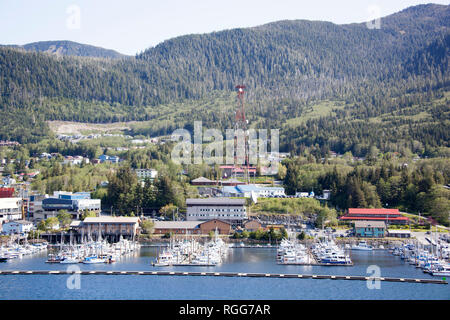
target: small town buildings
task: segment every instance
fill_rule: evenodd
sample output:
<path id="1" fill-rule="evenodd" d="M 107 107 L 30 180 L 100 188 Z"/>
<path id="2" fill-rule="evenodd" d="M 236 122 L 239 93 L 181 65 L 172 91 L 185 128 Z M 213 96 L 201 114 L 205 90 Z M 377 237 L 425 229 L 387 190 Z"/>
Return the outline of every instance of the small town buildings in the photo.
<path id="1" fill-rule="evenodd" d="M 411 231 L 409 230 L 387 230 L 387 235 L 388 237 L 403 238 L 410 238 L 411 236 Z"/>
<path id="2" fill-rule="evenodd" d="M 21 220 L 17 220 L 15 221 L 11 221 L 7 222 L 2 225 L 2 233 L 10 235 L 13 234 L 18 234 L 29 233 L 33 228 L 33 223 L 29 221 Z"/>
<path id="3" fill-rule="evenodd" d="M 139 180 L 143 180 L 148 179 L 154 180 L 156 177 L 158 172 L 154 169 L 135 169 L 135 172 Z"/>
<path id="4" fill-rule="evenodd" d="M 247 214 L 245 204 L 245 199 L 215 198 L 208 199 L 187 199 L 186 202 L 187 209 L 186 216 L 186 220 L 191 221 L 199 220 L 200 221 L 205 221 L 215 219 L 225 220 L 230 222 L 234 225 L 240 224 L 247 218 Z"/>
<path id="5" fill-rule="evenodd" d="M 50 217 L 54 217 L 58 215 L 60 210 L 67 210 L 71 214 L 73 219 L 80 219 L 83 214 L 87 211 L 99 214 L 101 210 L 101 199 L 90 199 L 90 192 L 80 192 L 74 193 L 58 191 L 54 193 L 53 197 L 45 198 L 42 201 L 42 211 L 34 209 L 33 218 L 37 221 L 44 220 Z"/>
<path id="6" fill-rule="evenodd" d="M 2 224 L 5 222 L 16 220 L 19 220 L 23 218 L 22 205 L 22 198 L 12 197 L 10 198 L 0 198 L 0 223 Z"/>
<path id="7" fill-rule="evenodd" d="M 361 208 L 348 208 L 348 214 L 339 218 L 342 221 L 383 221 L 387 223 L 400 224 L 406 224 L 409 222 L 409 218 L 405 217 L 400 213 L 398 209 L 391 209 L 379 208 L 375 209 Z"/>
<path id="8" fill-rule="evenodd" d="M 212 231 L 213 233 L 217 229 L 218 234 L 226 235 L 231 232 L 231 223 L 223 220 L 217 219 L 214 219 L 207 221 L 154 221 L 154 234 L 163 234 L 170 233 L 178 235 L 195 235 L 193 234 L 202 235 L 207 235 Z"/>
<path id="9" fill-rule="evenodd" d="M 386 228 L 384 221 L 356 221 L 354 225 L 354 232 L 356 237 L 382 238 L 384 237 Z"/>

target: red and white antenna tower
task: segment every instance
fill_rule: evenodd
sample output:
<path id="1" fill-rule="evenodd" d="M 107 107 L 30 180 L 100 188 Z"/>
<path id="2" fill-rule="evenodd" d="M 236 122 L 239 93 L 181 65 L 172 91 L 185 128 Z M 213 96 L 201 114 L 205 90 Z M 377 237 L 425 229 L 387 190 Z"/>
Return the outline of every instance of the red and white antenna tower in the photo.
<path id="1" fill-rule="evenodd" d="M 244 93 L 245 93 L 244 89 L 247 88 L 243 85 L 237 85 L 235 88 L 237 89 L 238 109 L 236 110 L 235 121 L 235 134 L 237 129 L 241 129 L 244 133 L 244 165 L 241 167 L 244 171 L 244 177 L 245 181 L 250 182 L 249 169 L 249 154 L 248 147 L 247 120 L 245 116 L 244 97 Z M 235 135 L 235 150 L 237 150 L 237 138 Z M 235 167 L 239 167 L 236 164 L 236 156 L 235 159 Z"/>

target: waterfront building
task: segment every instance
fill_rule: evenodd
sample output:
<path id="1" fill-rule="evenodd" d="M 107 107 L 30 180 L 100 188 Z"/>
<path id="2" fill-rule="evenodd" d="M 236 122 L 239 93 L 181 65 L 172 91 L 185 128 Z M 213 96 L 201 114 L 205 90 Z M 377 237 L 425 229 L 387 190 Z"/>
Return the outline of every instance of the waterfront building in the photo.
<path id="1" fill-rule="evenodd" d="M 103 216 L 99 217 L 89 217 L 85 218 L 82 222 L 78 223 L 74 230 L 78 230 L 78 232 L 84 235 L 90 235 L 96 237 L 101 233 L 101 237 L 106 237 L 118 240 L 121 236 L 125 238 L 132 238 L 140 233 L 140 226 L 139 228 L 140 219 L 137 217 L 118 217 Z"/>
<path id="2" fill-rule="evenodd" d="M 23 215 L 22 208 L 22 198 L 12 197 L 10 198 L 0 198 L 0 223 L 2 224 L 9 221 L 22 219 Z"/>
<path id="3" fill-rule="evenodd" d="M 240 225 L 243 220 L 247 219 L 247 214 L 245 204 L 245 199 L 215 198 L 208 199 L 187 199 L 186 202 L 187 209 L 186 220 L 191 221 L 197 220 L 204 221 L 215 219 L 225 220 L 235 225 Z"/>
<path id="4" fill-rule="evenodd" d="M 19 234 L 26 233 L 30 232 L 33 228 L 33 224 L 29 221 L 21 220 L 17 220 L 15 221 L 11 221 L 7 222 L 2 225 L 2 232 L 9 235 L 12 234 Z"/>
<path id="5" fill-rule="evenodd" d="M 406 224 L 409 222 L 409 218 L 405 217 L 400 213 L 398 209 L 391 209 L 379 208 L 375 209 L 361 208 L 348 208 L 348 214 L 338 218 L 342 221 L 348 221 L 352 222 L 357 221 L 383 221 L 387 223 L 402 224 Z"/>
<path id="6" fill-rule="evenodd" d="M 210 233 L 211 231 L 215 232 L 216 228 L 219 234 L 229 234 L 231 231 L 231 224 L 226 221 L 217 219 L 213 219 L 208 221 L 154 221 L 154 234 L 162 234 L 171 233 L 181 235 L 188 235 L 201 234 L 206 235 Z"/>
<path id="7" fill-rule="evenodd" d="M 386 228 L 384 221 L 355 221 L 354 226 L 354 230 L 356 238 L 357 237 L 382 238 L 384 237 Z"/>

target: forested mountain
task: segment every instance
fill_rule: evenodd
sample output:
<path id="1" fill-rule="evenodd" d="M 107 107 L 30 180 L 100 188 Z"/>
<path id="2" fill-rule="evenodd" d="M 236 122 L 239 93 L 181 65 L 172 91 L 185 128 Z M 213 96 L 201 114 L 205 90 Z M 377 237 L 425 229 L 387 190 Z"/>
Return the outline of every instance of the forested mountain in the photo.
<path id="1" fill-rule="evenodd" d="M 57 55 L 76 56 L 89 57 L 106 58 L 110 58 L 114 59 L 126 57 L 126 56 L 115 51 L 110 49 L 106 49 L 90 45 L 82 44 L 70 41 L 42 41 L 21 45 L 11 45 L 10 47 L 18 48 L 22 48 L 28 51 L 43 52 L 52 54 Z"/>
<path id="2" fill-rule="evenodd" d="M 372 144 L 383 151 L 403 147 L 432 156 L 448 147 L 449 130 L 448 94 L 450 83 L 449 62 L 450 6 L 429 4 L 412 7 L 381 19 L 381 29 L 369 29 L 365 23 L 341 25 L 325 22 L 299 20 L 276 22 L 253 28 L 237 29 L 198 35 L 188 35 L 168 40 L 134 57 L 117 60 L 53 55 L 0 47 L 0 139 L 15 139 L 24 142 L 37 140 L 48 132 L 43 120 L 68 120 L 94 122 L 137 120 L 150 120 L 148 128 L 139 133 L 156 134 L 170 133 L 170 129 L 180 126 L 189 127 L 188 120 L 204 120 L 204 127 L 232 128 L 233 117 L 231 93 L 236 84 L 243 83 L 247 88 L 247 109 L 251 127 L 281 128 L 281 145 L 284 150 L 299 153 L 304 146 L 317 146 L 323 150 L 350 151 L 363 156 Z M 199 108 L 195 102 L 209 99 L 212 108 Z M 163 117 L 167 127 L 161 128 L 160 121 Z M 223 101 L 227 93 L 230 99 Z M 223 103 L 229 106 L 222 110 Z"/>

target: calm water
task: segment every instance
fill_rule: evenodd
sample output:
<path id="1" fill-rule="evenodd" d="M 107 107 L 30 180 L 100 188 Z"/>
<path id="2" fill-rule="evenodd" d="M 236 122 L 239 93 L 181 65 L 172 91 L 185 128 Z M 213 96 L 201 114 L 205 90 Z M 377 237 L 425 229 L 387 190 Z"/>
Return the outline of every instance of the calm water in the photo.
<path id="1" fill-rule="evenodd" d="M 381 282 L 381 288 L 369 290 L 365 281 L 303 279 L 203 277 L 159 276 L 115 275 L 89 275 L 81 276 L 81 289 L 68 289 L 66 285 L 69 275 L 0 275 L 0 299 L 155 299 L 275 299 L 402 299 L 431 299 L 450 300 L 450 285 L 402 283 Z M 381 276 L 390 277 L 421 278 L 431 278 L 431 276 L 408 264 L 384 250 L 368 252 L 360 251 L 351 251 L 354 267 L 292 266 L 277 265 L 275 261 L 276 248 L 241 248 L 231 249 L 228 258 L 220 267 L 152 267 L 150 263 L 156 257 L 157 248 L 141 248 L 140 252 L 123 258 L 115 264 L 77 265 L 83 270 L 147 271 L 156 270 L 228 271 L 239 272 L 321 274 L 352 275 L 370 276 L 366 272 L 369 265 L 378 265 L 381 270 Z M 45 263 L 46 253 L 31 256 L 0 264 L 0 270 L 66 270 L 67 265 Z"/>

